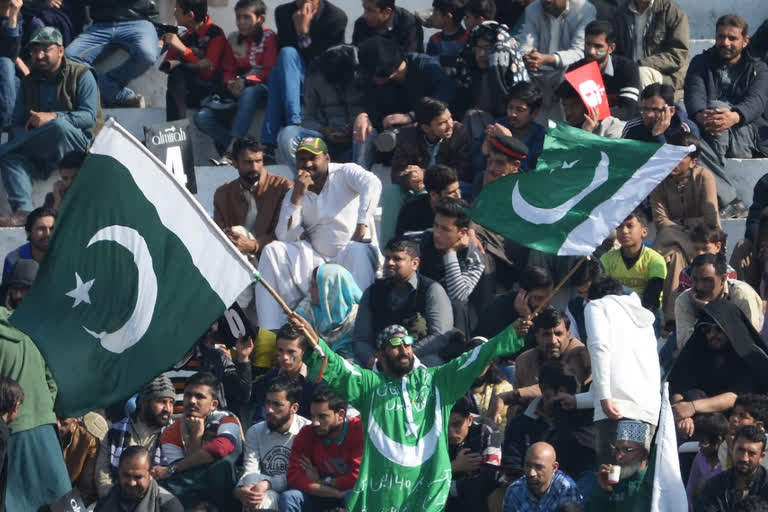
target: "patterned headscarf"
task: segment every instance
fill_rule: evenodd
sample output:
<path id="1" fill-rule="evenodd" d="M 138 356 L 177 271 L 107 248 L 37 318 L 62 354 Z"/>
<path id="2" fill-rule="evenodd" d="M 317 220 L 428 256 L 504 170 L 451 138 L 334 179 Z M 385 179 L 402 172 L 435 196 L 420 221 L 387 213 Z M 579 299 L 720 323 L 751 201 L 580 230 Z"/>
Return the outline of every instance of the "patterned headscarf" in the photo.
<path id="1" fill-rule="evenodd" d="M 318 267 L 317 274 L 317 280 L 319 304 L 312 304 L 313 315 L 317 323 L 316 329 L 320 332 L 328 332 L 343 323 L 354 306 L 360 303 L 362 293 L 350 272 L 340 265 L 334 264 L 323 264 Z"/>
<path id="2" fill-rule="evenodd" d="M 397 324 L 393 324 L 384 328 L 376 337 L 376 346 L 379 350 L 390 338 L 396 334 L 402 334 L 407 336 L 408 332 L 406 328 L 402 326 Z"/>
<path id="3" fill-rule="evenodd" d="M 457 70 L 456 80 L 460 88 L 469 89 L 476 74 L 480 72 L 476 62 L 473 49 L 479 39 L 487 39 L 494 46 L 489 56 L 489 73 L 500 80 L 507 91 L 516 82 L 530 80 L 524 64 L 522 51 L 517 40 L 511 36 L 507 26 L 494 21 L 485 21 L 473 29 L 463 50 L 457 59 L 456 66 Z"/>

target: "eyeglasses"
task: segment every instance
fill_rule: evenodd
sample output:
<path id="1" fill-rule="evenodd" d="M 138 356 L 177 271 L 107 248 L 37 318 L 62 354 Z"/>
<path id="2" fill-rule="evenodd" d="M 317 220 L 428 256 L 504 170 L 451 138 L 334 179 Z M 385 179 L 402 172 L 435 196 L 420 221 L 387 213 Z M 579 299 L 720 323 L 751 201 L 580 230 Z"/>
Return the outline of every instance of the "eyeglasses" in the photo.
<path id="1" fill-rule="evenodd" d="M 388 342 L 391 346 L 396 347 L 402 344 L 409 346 L 413 345 L 414 340 L 412 336 L 396 336 L 389 338 Z"/>
<path id="2" fill-rule="evenodd" d="M 610 444 L 610 447 L 612 451 L 619 454 L 623 456 L 626 456 L 631 454 L 638 450 L 638 448 L 629 447 L 623 446 L 619 447 L 612 444 Z"/>
<path id="3" fill-rule="evenodd" d="M 487 45 L 477 45 L 472 48 L 477 52 L 482 53 L 491 53 L 493 49 L 493 46 Z"/>
<path id="4" fill-rule="evenodd" d="M 657 108 L 651 107 L 642 107 L 639 109 L 641 114 L 651 114 L 649 113 L 661 114 L 665 112 L 668 108 L 669 107 L 661 107 Z"/>

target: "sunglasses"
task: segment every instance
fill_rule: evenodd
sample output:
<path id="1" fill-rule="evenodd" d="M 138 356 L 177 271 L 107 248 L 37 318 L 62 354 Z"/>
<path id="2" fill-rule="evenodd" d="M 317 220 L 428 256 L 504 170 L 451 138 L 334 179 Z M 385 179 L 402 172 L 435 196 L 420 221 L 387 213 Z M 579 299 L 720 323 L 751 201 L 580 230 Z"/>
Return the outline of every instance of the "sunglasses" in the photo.
<path id="1" fill-rule="evenodd" d="M 409 346 L 413 345 L 414 340 L 412 336 L 396 336 L 388 339 L 389 344 L 394 347 L 400 346 L 402 344 Z"/>

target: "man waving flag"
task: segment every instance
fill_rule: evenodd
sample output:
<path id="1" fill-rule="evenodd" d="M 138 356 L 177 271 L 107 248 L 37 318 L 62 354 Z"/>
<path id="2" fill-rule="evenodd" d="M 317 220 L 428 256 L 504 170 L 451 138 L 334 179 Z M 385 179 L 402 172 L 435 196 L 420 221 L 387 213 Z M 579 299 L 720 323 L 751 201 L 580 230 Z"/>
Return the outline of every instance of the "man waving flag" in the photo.
<path id="1" fill-rule="evenodd" d="M 73 416 L 123 399 L 177 361 L 248 285 L 255 271 L 239 254 L 196 201 L 149 151 L 112 119 L 102 128 L 64 201 L 49 250 L 28 297 L 11 317 L 11 322 L 34 339 L 59 385 L 56 410 L 59 415 Z"/>
<path id="2" fill-rule="evenodd" d="M 475 222 L 529 248 L 560 255 L 590 255 L 594 249 L 676 166 L 692 150 L 687 147 L 654 144 L 631 140 L 606 138 L 562 124 L 551 125 L 544 142 L 544 148 L 534 172 L 509 175 L 484 187 L 469 214 Z"/>

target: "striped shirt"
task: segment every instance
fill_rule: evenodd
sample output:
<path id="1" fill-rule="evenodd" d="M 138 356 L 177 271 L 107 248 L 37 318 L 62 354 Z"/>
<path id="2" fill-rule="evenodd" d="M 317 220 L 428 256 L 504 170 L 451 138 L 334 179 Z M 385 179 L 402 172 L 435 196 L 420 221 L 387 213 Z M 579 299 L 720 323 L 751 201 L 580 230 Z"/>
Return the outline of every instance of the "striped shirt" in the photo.
<path id="1" fill-rule="evenodd" d="M 568 503 L 582 504 L 583 498 L 578 486 L 570 477 L 560 470 L 556 470 L 549 487 L 544 495 L 538 498 L 532 495 L 528 489 L 526 477 L 520 478 L 507 488 L 503 503 L 503 512 L 553 512 L 560 504 Z"/>
<path id="2" fill-rule="evenodd" d="M 444 287 L 449 298 L 457 301 L 466 302 L 483 274 L 485 267 L 483 256 L 474 244 L 470 241 L 466 257 L 459 260 L 456 252 L 448 252 L 443 255 L 444 273 L 440 281 Z"/>

